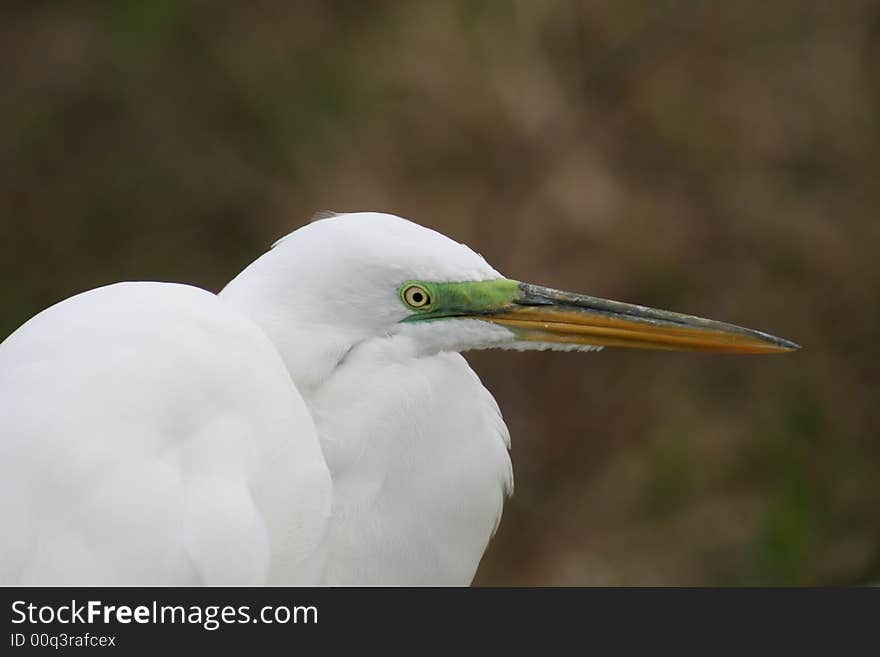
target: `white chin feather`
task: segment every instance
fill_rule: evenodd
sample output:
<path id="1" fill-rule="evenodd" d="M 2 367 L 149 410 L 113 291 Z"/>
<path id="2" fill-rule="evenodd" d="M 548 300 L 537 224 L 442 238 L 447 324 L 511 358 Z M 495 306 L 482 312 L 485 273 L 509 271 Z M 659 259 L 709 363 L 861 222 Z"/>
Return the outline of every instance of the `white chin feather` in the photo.
<path id="1" fill-rule="evenodd" d="M 585 352 L 596 352 L 602 350 L 604 346 L 563 343 L 541 342 L 517 341 L 512 343 L 498 345 L 499 348 L 507 350 L 528 351 L 541 351 L 546 350 L 570 352 L 576 351 Z"/>
<path id="2" fill-rule="evenodd" d="M 599 346 L 522 340 L 507 328 L 490 322 L 466 318 L 456 318 L 430 322 L 400 324 L 397 328 L 396 335 L 405 336 L 412 339 L 416 352 L 423 354 L 432 354 L 444 351 L 453 351 L 464 352 L 473 350 L 494 349 L 525 351 L 534 351 L 549 350 L 570 352 L 575 351 L 589 352 L 600 351 L 603 347 Z"/>

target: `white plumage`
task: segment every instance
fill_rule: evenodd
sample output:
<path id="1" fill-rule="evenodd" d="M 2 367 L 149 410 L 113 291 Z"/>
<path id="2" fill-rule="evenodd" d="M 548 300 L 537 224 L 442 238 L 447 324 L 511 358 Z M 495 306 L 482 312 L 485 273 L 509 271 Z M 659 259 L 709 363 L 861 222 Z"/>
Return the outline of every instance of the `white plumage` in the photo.
<path id="1" fill-rule="evenodd" d="M 455 336 L 422 334 L 415 327 L 394 328 L 406 314 L 394 291 L 407 278 L 499 277 L 480 256 L 438 234 L 385 214 L 328 218 L 297 231 L 248 268 L 219 296 L 192 287 L 159 283 L 122 283 L 75 296 L 37 315 L 0 345 L 0 523 L 0 582 L 45 584 L 468 584 L 499 517 L 504 494 L 512 485 L 506 429 L 494 401 L 459 354 L 438 351 Z"/>
<path id="2" fill-rule="evenodd" d="M 495 401 L 458 352 L 473 348 L 593 350 L 602 345 L 757 352 L 788 351 L 797 346 L 769 335 L 707 320 L 542 288 L 505 279 L 472 250 L 435 232 L 390 215 L 361 213 L 325 218 L 292 233 L 240 274 L 218 295 L 180 284 L 122 283 L 77 295 L 35 316 L 0 345 L 0 584 L 469 584 L 513 486 L 508 432 Z"/>

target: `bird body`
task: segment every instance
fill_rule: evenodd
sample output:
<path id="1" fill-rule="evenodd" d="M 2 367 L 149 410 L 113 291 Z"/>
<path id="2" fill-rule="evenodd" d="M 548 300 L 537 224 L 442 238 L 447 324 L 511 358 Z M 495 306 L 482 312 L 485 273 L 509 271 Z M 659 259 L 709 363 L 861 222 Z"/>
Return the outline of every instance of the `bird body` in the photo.
<path id="1" fill-rule="evenodd" d="M 81 294 L 40 313 L 0 346 L 0 488 L 0 512 L 4 523 L 0 580 L 4 583 L 53 584 L 131 584 L 260 583 L 312 583 L 321 567 L 308 561 L 322 541 L 331 502 L 331 484 L 312 419 L 274 347 L 258 327 L 203 290 L 176 284 L 122 283 Z"/>
<path id="2" fill-rule="evenodd" d="M 0 345 L 0 584 L 468 584 L 498 523 L 505 496 L 513 490 L 508 433 L 496 402 L 458 352 L 478 348 L 594 350 L 602 345 L 757 352 L 788 351 L 796 346 L 772 336 L 707 320 L 532 286 L 506 279 L 469 248 L 406 220 L 378 213 L 357 213 L 320 220 L 294 232 L 248 267 L 218 294 L 172 283 L 122 283 L 82 293 L 41 312 Z"/>

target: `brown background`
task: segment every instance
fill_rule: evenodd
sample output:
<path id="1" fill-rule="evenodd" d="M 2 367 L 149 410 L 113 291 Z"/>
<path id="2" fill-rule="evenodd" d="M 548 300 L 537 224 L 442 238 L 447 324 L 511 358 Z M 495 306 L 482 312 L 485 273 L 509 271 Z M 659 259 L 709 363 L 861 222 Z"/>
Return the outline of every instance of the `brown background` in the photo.
<path id="1" fill-rule="evenodd" d="M 806 345 L 799 354 L 774 357 L 731 357 L 608 350 L 600 354 L 478 353 L 469 358 L 498 399 L 513 434 L 517 490 L 477 577 L 480 584 L 835 584 L 871 582 L 880 579 L 880 406 L 878 398 L 880 351 L 880 223 L 880 5 L 876 1 L 596 2 L 198 2 L 159 0 L 131 3 L 4 1 L 0 13 L 0 338 L 45 306 L 81 290 L 122 279 L 172 280 L 218 289 L 273 241 L 321 210 L 381 210 L 401 214 L 470 244 L 505 274 L 523 280 L 722 319 L 776 333 Z"/>

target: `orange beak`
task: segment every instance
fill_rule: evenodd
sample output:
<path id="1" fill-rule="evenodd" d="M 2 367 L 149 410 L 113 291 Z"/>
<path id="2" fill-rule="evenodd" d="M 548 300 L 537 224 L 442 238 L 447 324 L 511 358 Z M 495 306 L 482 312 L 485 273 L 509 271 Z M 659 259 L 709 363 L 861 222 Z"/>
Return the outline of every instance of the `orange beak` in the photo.
<path id="1" fill-rule="evenodd" d="M 526 341 L 551 343 L 726 353 L 782 353 L 800 349 L 799 344 L 758 331 L 716 321 L 667 311 L 559 291 L 521 282 L 519 298 L 486 314 L 480 318 L 509 328 Z"/>

